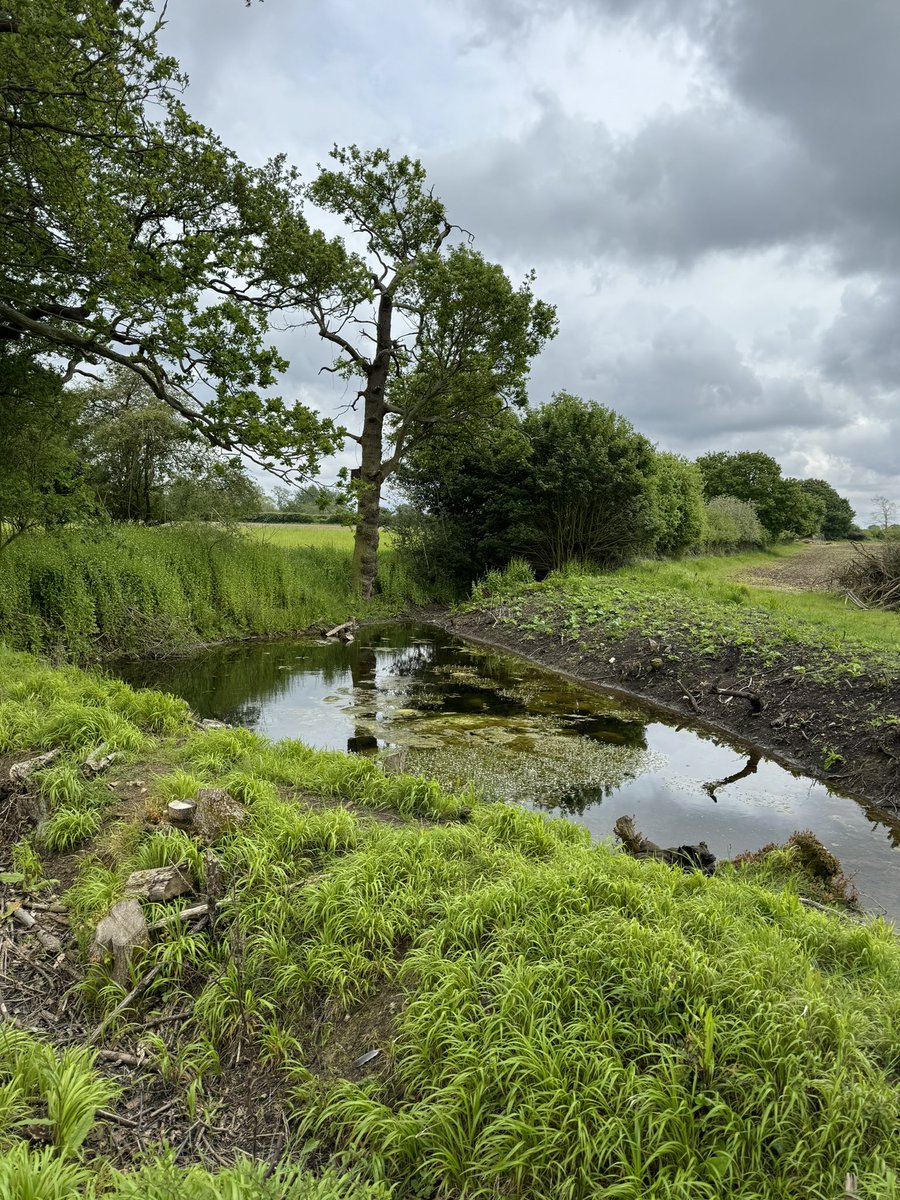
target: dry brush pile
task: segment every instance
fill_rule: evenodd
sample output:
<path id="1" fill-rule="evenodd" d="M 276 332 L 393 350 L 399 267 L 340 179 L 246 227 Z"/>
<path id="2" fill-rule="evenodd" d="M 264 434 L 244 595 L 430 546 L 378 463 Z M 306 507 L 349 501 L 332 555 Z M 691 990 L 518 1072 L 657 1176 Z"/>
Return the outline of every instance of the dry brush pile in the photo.
<path id="1" fill-rule="evenodd" d="M 887 542 L 873 549 L 854 544 L 855 556 L 836 573 L 834 581 L 850 600 L 863 608 L 900 611 L 900 540 Z"/>

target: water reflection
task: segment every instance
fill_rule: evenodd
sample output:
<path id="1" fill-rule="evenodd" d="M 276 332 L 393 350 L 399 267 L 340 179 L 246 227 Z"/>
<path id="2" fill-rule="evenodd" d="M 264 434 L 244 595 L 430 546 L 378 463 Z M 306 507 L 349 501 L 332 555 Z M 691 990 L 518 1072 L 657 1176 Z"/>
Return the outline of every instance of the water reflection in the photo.
<path id="1" fill-rule="evenodd" d="M 199 714 L 256 729 L 274 738 L 297 737 L 316 747 L 371 754 L 390 746 L 402 750 L 406 770 L 434 775 L 449 787 L 476 784 L 485 794 L 510 798 L 583 823 L 598 837 L 610 836 L 616 816 L 633 813 L 645 834 L 661 845 L 705 842 L 721 857 L 784 839 L 797 828 L 810 828 L 842 859 L 868 906 L 900 917 L 900 827 L 757 754 L 746 754 L 723 741 L 672 725 L 636 703 L 583 688 L 511 657 L 468 645 L 430 627 L 394 624 L 367 628 L 350 644 L 297 639 L 216 647 L 188 660 L 124 665 L 118 673 L 131 682 L 166 689 L 184 697 Z"/>

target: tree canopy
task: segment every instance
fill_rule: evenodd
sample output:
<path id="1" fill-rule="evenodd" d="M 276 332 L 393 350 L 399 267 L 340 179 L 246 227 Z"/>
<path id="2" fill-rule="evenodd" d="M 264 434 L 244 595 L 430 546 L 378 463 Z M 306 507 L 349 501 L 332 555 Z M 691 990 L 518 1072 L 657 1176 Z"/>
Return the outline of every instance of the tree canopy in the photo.
<path id="1" fill-rule="evenodd" d="M 281 227 L 273 227 L 273 257 L 265 267 L 284 284 L 284 301 L 335 350 L 334 361 L 325 369 L 359 383 L 353 408 L 362 403 L 360 429 L 350 435 L 360 447 L 361 463 L 355 489 L 358 509 L 354 564 L 356 578 L 365 594 L 370 593 L 376 571 L 381 488 L 405 458 L 438 429 L 463 429 L 467 423 L 497 413 L 505 404 L 524 405 L 529 362 L 556 330 L 555 309 L 533 296 L 531 273 L 516 288 L 499 265 L 489 262 L 471 246 L 471 238 L 450 222 L 443 205 L 428 185 L 422 164 L 406 156 L 394 158 L 385 150 L 363 151 L 353 146 L 331 152 L 335 167 L 324 168 L 304 192 L 309 202 L 342 220 L 350 240 L 331 239 L 297 221 L 295 213 L 285 210 Z"/>
<path id="2" fill-rule="evenodd" d="M 782 477 L 781 467 L 774 458 L 760 451 L 744 451 L 736 453 L 719 451 L 707 453 L 696 460 L 702 474 L 705 494 L 708 499 L 723 496 L 731 496 L 754 504 L 759 521 L 770 537 L 777 538 L 784 535 L 811 536 L 819 532 L 824 510 L 816 495 L 805 491 L 799 481 Z"/>
<path id="3" fill-rule="evenodd" d="M 827 481 L 819 479 L 807 479 L 801 481 L 800 485 L 806 494 L 814 498 L 820 503 L 822 511 L 821 528 L 822 536 L 828 540 L 837 540 L 849 537 L 854 529 L 854 511 L 849 501 L 840 495 Z"/>
<path id="4" fill-rule="evenodd" d="M 14 0 L 13 13 L 0 29 L 0 149 L 5 165 L 0 177 L 0 336 L 50 354 L 66 380 L 103 363 L 116 363 L 137 375 L 156 395 L 219 446 L 243 450 L 261 463 L 309 467 L 339 442 L 330 421 L 270 393 L 285 362 L 267 340 L 269 317 L 282 301 L 282 289 L 262 265 L 278 257 L 267 239 L 274 213 L 289 213 L 302 226 L 296 177 L 280 159 L 251 170 L 187 112 L 179 95 L 185 82 L 174 60 L 160 55 L 152 0 Z"/>

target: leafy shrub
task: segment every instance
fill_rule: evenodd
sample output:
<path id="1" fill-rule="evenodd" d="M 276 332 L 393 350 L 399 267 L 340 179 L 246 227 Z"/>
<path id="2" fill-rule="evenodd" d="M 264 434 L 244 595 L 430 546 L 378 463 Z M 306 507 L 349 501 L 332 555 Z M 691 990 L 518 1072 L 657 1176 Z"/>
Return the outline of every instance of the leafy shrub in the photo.
<path id="1" fill-rule="evenodd" d="M 703 548 L 712 553 L 727 553 L 745 549 L 762 547 L 768 542 L 768 535 L 757 517 L 754 504 L 731 496 L 718 496 L 706 503 L 704 517 Z"/>
<path id="2" fill-rule="evenodd" d="M 656 456 L 656 468 L 653 483 L 658 525 L 655 543 L 656 553 L 667 556 L 678 556 L 701 543 L 704 526 L 704 507 L 702 475 L 696 465 L 674 454 L 662 453 Z"/>

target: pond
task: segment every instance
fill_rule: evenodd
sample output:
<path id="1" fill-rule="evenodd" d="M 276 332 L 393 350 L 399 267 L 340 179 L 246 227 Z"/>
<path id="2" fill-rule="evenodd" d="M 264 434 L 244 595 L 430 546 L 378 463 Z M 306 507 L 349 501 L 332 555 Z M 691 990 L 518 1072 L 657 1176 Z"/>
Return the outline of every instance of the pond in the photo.
<path id="1" fill-rule="evenodd" d="M 512 656 L 471 645 L 434 627 L 395 623 L 363 627 L 350 645 L 306 639 L 249 642 L 211 648 L 190 659 L 121 664 L 115 673 L 133 684 L 160 688 L 184 697 L 198 715 L 248 727 L 275 739 L 293 736 L 314 747 L 368 753 L 398 747 L 406 771 L 433 775 L 451 788 L 473 781 L 486 796 L 506 798 L 584 824 L 595 838 L 610 837 L 617 816 L 629 813 L 644 834 L 663 846 L 705 840 L 720 858 L 787 838 L 796 829 L 811 829 L 841 859 L 866 908 L 900 920 L 900 827 L 820 784 L 709 733 L 678 725 L 674 719 L 639 703 L 573 683 Z"/>

